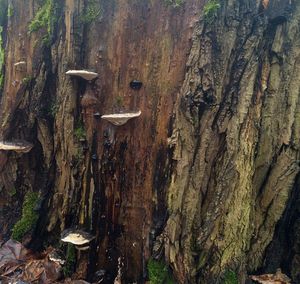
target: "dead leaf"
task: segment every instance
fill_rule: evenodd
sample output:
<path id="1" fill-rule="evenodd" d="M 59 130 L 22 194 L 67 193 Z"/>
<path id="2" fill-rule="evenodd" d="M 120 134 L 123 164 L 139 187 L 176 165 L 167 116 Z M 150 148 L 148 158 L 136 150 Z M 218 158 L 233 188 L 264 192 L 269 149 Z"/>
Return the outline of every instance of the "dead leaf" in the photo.
<path id="1" fill-rule="evenodd" d="M 22 278 L 23 280 L 28 282 L 32 282 L 36 281 L 41 278 L 41 276 L 44 272 L 44 266 L 42 260 L 35 260 L 28 262 L 25 267 Z"/>
<path id="2" fill-rule="evenodd" d="M 69 284 L 90 284 L 90 283 L 83 280 L 73 280 L 69 278 L 67 279 L 62 283 Z"/>
<path id="3" fill-rule="evenodd" d="M 267 274 L 256 276 L 254 275 L 250 276 L 251 279 L 258 282 L 262 284 L 290 284 L 291 279 L 281 272 L 281 268 L 280 270 L 279 268 L 275 274 Z"/>
<path id="4" fill-rule="evenodd" d="M 9 279 L 9 282 L 14 283 L 20 281 L 24 281 L 28 283 L 33 283 L 37 282 L 40 284 L 47 284 L 54 283 L 62 277 L 62 267 L 58 262 L 50 261 L 48 256 L 53 250 L 53 248 L 48 248 L 45 252 L 38 255 L 33 253 L 25 248 L 21 243 L 10 240 L 0 248 L 0 274 L 1 278 L 6 280 Z"/>

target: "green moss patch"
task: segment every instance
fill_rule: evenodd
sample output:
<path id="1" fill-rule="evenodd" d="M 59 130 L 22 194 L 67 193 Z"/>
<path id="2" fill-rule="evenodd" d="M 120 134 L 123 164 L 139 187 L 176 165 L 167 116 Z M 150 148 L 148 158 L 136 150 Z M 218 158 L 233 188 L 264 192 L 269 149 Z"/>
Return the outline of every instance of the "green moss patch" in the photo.
<path id="1" fill-rule="evenodd" d="M 22 79 L 22 83 L 25 85 L 27 85 L 31 84 L 31 83 L 34 79 L 34 77 L 30 76 L 28 76 Z"/>
<path id="2" fill-rule="evenodd" d="M 66 277 L 70 277 L 73 273 L 75 269 L 76 259 L 76 254 L 75 247 L 74 245 L 69 243 L 67 246 L 66 257 L 66 263 L 63 269 L 64 276 Z"/>
<path id="3" fill-rule="evenodd" d="M 12 4 L 11 3 L 8 5 L 7 14 L 8 17 L 12 17 L 14 14 L 14 9 Z"/>
<path id="4" fill-rule="evenodd" d="M 75 137 L 79 140 L 81 139 L 85 139 L 86 138 L 86 134 L 83 123 L 81 121 L 79 122 L 78 123 L 76 127 L 75 126 L 74 133 Z"/>
<path id="5" fill-rule="evenodd" d="M 149 278 L 151 284 L 173 284 L 175 283 L 171 275 L 170 274 L 168 267 L 163 261 L 159 261 L 152 259 L 151 258 L 148 262 L 147 266 L 148 270 Z"/>
<path id="6" fill-rule="evenodd" d="M 217 13 L 220 8 L 221 8 L 221 4 L 220 4 L 219 0 L 210 0 L 205 4 L 204 9 L 204 18 L 206 22 L 210 23 L 217 17 Z"/>
<path id="7" fill-rule="evenodd" d="M 14 225 L 12 232 L 12 239 L 19 241 L 21 241 L 25 234 L 32 230 L 36 224 L 39 216 L 35 209 L 39 200 L 38 193 L 34 192 L 30 192 L 25 195 L 25 196 L 23 204 L 22 213 L 21 219 Z"/>
<path id="8" fill-rule="evenodd" d="M 43 43 L 46 44 L 50 44 L 54 29 L 56 22 L 57 24 L 58 18 L 58 10 L 59 6 L 56 1 L 57 0 L 44 0 L 42 5 L 31 22 L 30 23 L 28 29 L 30 34 L 31 33 L 36 32 L 41 30 L 45 30 L 45 35 L 43 37 Z"/>
<path id="9" fill-rule="evenodd" d="M 236 273 L 235 272 L 231 270 L 227 270 L 224 274 L 224 279 L 223 284 L 239 284 L 238 278 Z"/>
<path id="10" fill-rule="evenodd" d="M 83 14 L 82 14 L 80 19 L 83 24 L 90 24 L 98 19 L 100 19 L 102 15 L 102 9 L 100 5 L 99 6 L 99 1 L 94 0 L 90 0 L 85 7 Z"/>

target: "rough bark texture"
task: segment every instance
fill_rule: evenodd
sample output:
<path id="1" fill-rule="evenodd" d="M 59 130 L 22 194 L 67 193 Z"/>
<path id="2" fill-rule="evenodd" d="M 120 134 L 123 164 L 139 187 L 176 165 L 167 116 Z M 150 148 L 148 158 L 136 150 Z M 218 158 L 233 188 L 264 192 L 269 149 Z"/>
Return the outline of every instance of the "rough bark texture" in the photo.
<path id="1" fill-rule="evenodd" d="M 299 3 L 286 1 L 270 1 L 266 8 L 256 1 L 227 1 L 222 7 L 222 11 L 212 27 L 200 24 L 196 29 L 190 55 L 187 64 L 187 72 L 176 108 L 176 120 L 173 134 L 176 165 L 168 195 L 170 214 L 166 230 L 168 237 L 167 254 L 181 282 L 188 278 L 192 282 L 196 278 L 208 283 L 216 283 L 218 276 L 228 268 L 239 271 L 243 281 L 243 272 L 256 270 L 263 262 L 265 249 L 272 239 L 275 226 L 285 208 L 299 170 L 299 47 Z"/>
<path id="2" fill-rule="evenodd" d="M 40 7 L 37 0 L 9 0 L 15 12 L 9 16 L 4 32 L 5 46 L 5 84 L 1 101 L 1 140 L 22 139 L 34 143 L 34 149 L 26 154 L 0 152 L 0 211 L 0 232 L 3 238 L 8 238 L 13 224 L 20 218 L 23 198 L 26 192 L 38 191 L 41 201 L 37 209 L 40 214 L 39 222 L 27 242 L 36 249 L 58 244 L 61 230 L 76 226 L 90 231 L 97 236 L 88 254 L 78 254 L 76 276 L 92 278 L 96 270 L 105 269 L 114 278 L 117 272 L 118 257 L 123 257 L 123 283 L 142 282 L 146 279 L 146 262 L 158 246 L 164 246 L 165 258 L 172 268 L 178 283 L 222 283 L 223 273 L 230 269 L 239 275 L 241 284 L 245 282 L 246 273 L 260 269 L 271 270 L 282 266 L 283 259 L 289 258 L 290 263 L 281 268 L 296 281 L 299 277 L 296 266 L 299 260 L 297 244 L 299 240 L 297 213 L 297 186 L 295 182 L 299 169 L 300 121 L 299 101 L 300 59 L 300 2 L 290 0 L 224 0 L 213 21 L 203 20 L 203 1 L 187 0 L 179 7 L 172 7 L 161 0 L 145 1 L 106 0 L 93 2 L 100 15 L 91 23 L 83 22 L 89 1 L 79 0 L 56 1 L 59 6 L 49 44 L 45 44 L 40 40 L 47 31 L 43 29 L 28 35 L 28 25 Z M 121 111 L 141 111 L 143 115 L 118 128 L 96 117 L 94 113 L 106 114 Z M 272 248 L 284 250 L 287 242 L 280 237 L 292 218 L 294 225 L 290 232 L 290 245 L 295 248 L 281 254 L 271 265 Z M 88 69 L 99 73 L 99 78 L 91 83 L 65 74 L 70 69 Z M 144 83 L 140 91 L 130 89 L 129 82 L 136 79 Z M 13 63 L 25 60 L 26 68 L 17 69 Z M 85 129 L 86 141 L 80 141 L 81 124 Z"/>

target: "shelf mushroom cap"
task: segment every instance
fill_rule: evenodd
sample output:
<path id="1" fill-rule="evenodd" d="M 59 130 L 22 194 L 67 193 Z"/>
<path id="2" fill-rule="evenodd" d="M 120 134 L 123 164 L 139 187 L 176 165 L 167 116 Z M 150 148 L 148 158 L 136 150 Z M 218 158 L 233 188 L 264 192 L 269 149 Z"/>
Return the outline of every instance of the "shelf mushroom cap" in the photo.
<path id="1" fill-rule="evenodd" d="M 90 243 L 95 237 L 88 233 L 81 230 L 73 229 L 68 229 L 64 231 L 63 231 L 61 235 L 61 241 L 74 244 L 75 245 L 82 245 Z"/>
<path id="2" fill-rule="evenodd" d="M 98 77 L 98 73 L 93 72 L 85 70 L 70 70 L 66 72 L 67 75 L 74 76 L 78 76 L 83 78 L 84 79 L 89 81 L 94 79 Z"/>
<path id="3" fill-rule="evenodd" d="M 33 144 L 30 143 L 26 141 L 20 140 L 16 140 L 12 141 L 0 141 L 0 150 L 9 151 L 13 151 L 21 153 L 27 153 L 33 148 Z"/>
<path id="4" fill-rule="evenodd" d="M 13 65 L 16 67 L 22 66 L 26 65 L 26 62 L 24 61 L 19 61 L 21 62 L 17 62 Z"/>
<path id="5" fill-rule="evenodd" d="M 81 251 L 85 251 L 89 249 L 91 247 L 88 245 L 83 245 L 79 246 L 81 245 L 77 245 L 75 246 L 77 250 Z"/>
<path id="6" fill-rule="evenodd" d="M 99 112 L 98 112 L 97 112 L 92 115 L 96 118 L 102 117 L 101 116 Z"/>
<path id="7" fill-rule="evenodd" d="M 138 117 L 141 115 L 141 111 L 137 111 L 139 112 L 127 113 L 121 113 L 102 115 L 101 118 L 108 121 L 113 124 L 119 126 L 126 124 L 130 119 Z"/>
<path id="8" fill-rule="evenodd" d="M 53 250 L 53 251 L 49 253 L 48 258 L 49 256 L 49 260 L 50 260 L 61 265 L 64 265 L 66 261 L 61 251 Z"/>

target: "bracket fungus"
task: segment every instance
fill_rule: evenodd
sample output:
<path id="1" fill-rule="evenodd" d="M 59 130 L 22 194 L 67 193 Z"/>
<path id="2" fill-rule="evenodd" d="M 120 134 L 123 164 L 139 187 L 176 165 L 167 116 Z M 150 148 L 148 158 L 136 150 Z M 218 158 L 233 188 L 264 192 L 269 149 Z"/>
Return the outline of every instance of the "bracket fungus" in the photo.
<path id="1" fill-rule="evenodd" d="M 102 115 L 102 117 L 101 118 L 108 121 L 113 124 L 119 126 L 126 124 L 130 119 L 138 117 L 141 115 L 141 111 L 137 111 L 139 112 L 125 113 L 121 113 Z"/>
<path id="2" fill-rule="evenodd" d="M 66 261 L 62 252 L 58 250 L 53 250 L 53 251 L 49 253 L 48 257 L 50 261 L 52 261 L 61 265 L 64 265 Z"/>
<path id="3" fill-rule="evenodd" d="M 61 235 L 61 241 L 69 243 L 74 244 L 77 249 L 80 250 L 87 250 L 89 247 L 89 243 L 96 237 L 89 233 L 81 230 L 75 229 L 66 229 L 68 230 L 64 230 Z"/>
<path id="4" fill-rule="evenodd" d="M 85 70 L 70 70 L 65 73 L 68 75 L 73 76 L 77 76 L 89 81 L 90 81 L 98 77 L 98 73 L 93 72 Z"/>
<path id="5" fill-rule="evenodd" d="M 77 250 L 82 251 L 88 250 L 90 246 L 89 245 L 89 244 L 85 245 L 75 245 L 75 247 Z"/>
<path id="6" fill-rule="evenodd" d="M 100 119 L 101 115 L 99 112 L 97 112 L 93 114 L 94 117 L 98 119 L 99 117 Z"/>
<path id="7" fill-rule="evenodd" d="M 33 144 L 30 143 L 26 141 L 20 140 L 16 140 L 12 141 L 0 141 L 0 150 L 9 151 L 14 151 L 20 153 L 27 153 L 33 148 Z"/>
<path id="8" fill-rule="evenodd" d="M 24 61 L 19 61 L 21 62 L 17 62 L 13 65 L 16 67 L 22 67 L 26 65 L 26 62 Z"/>
<path id="9" fill-rule="evenodd" d="M 142 82 L 137 80 L 134 80 L 129 83 L 131 84 L 129 84 L 132 89 L 136 90 L 140 90 L 143 84 Z"/>

